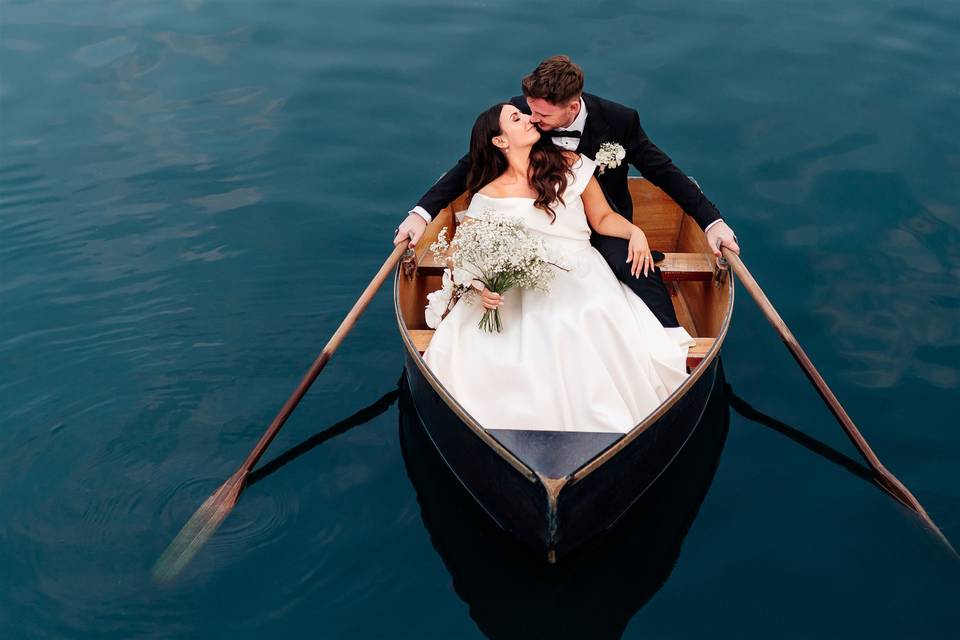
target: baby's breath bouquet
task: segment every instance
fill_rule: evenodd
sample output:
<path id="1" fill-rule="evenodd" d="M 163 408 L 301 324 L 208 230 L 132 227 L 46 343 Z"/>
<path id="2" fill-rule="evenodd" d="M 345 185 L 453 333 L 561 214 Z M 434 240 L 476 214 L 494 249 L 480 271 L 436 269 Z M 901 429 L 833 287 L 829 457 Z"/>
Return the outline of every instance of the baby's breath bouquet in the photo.
<path id="1" fill-rule="evenodd" d="M 427 322 L 430 327 L 435 326 L 457 298 L 469 292 L 471 283 L 475 280 L 494 293 L 501 294 L 515 287 L 547 291 L 554 274 L 552 267 L 562 267 L 550 261 L 542 240 L 528 233 L 521 218 L 503 216 L 488 210 L 458 226 L 453 239 L 448 244 L 445 227 L 440 233 L 436 242 L 429 247 L 439 263 L 449 258 L 453 268 L 445 270 L 443 288 L 428 295 Z M 480 328 L 488 332 L 503 331 L 498 309 L 486 310 L 479 323 Z M 446 255 L 452 245 L 453 252 Z"/>

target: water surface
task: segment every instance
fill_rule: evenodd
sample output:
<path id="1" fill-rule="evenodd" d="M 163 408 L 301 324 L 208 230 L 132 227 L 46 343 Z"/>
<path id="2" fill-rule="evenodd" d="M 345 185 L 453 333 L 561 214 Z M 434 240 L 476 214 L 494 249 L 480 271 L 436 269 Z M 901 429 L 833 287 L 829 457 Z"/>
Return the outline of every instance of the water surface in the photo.
<path id="1" fill-rule="evenodd" d="M 951 1 L 757 2 L 388 2 L 0 1 L 0 632 L 5 638 L 260 637 L 400 638 L 508 636 L 516 602 L 496 614 L 501 592 L 488 580 L 479 599 L 425 522 L 402 452 L 397 404 L 287 463 L 250 487 L 224 527 L 174 586 L 151 583 L 150 566 L 201 501 L 238 465 L 387 253 L 390 233 L 421 192 L 465 150 L 469 128 L 480 109 L 519 92 L 519 78 L 545 56 L 565 51 L 586 68 L 587 90 L 636 107 L 647 133 L 699 182 L 738 232 L 747 262 L 883 460 L 916 494 L 954 542 L 960 541 L 960 435 L 954 426 L 960 375 L 960 138 L 960 9 Z M 716 475 L 662 580 L 623 617 L 623 637 L 946 637 L 957 628 L 960 570 L 911 516 L 872 486 L 770 430 L 733 414 Z M 270 449 L 268 460 L 395 390 L 403 362 L 388 294 L 376 300 Z M 740 295 L 724 354 L 728 382 L 751 405 L 853 456 L 854 451 L 745 294 Z M 604 571 L 620 594 L 651 585 L 651 573 L 634 563 Z M 518 562 L 516 579 L 543 615 L 565 611 Z M 448 516 L 458 519 L 467 507 L 453 499 Z M 637 545 L 652 539 L 641 525 Z"/>

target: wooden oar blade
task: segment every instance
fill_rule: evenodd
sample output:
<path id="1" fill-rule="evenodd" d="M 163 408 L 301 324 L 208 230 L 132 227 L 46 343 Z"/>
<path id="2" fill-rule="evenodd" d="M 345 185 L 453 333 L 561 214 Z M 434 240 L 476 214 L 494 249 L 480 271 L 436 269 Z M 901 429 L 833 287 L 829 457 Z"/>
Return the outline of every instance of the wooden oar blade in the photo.
<path id="1" fill-rule="evenodd" d="M 175 579 L 222 523 L 235 505 L 246 480 L 246 473 L 242 468 L 232 476 L 214 493 L 207 499 L 188 521 L 153 566 L 151 573 L 154 580 L 159 583 L 168 583 Z"/>

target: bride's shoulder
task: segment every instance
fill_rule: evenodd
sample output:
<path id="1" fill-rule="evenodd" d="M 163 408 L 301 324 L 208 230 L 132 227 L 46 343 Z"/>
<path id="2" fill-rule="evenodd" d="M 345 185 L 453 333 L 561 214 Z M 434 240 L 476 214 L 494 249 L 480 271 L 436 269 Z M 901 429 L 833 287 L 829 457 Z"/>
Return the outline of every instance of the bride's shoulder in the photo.
<path id="1" fill-rule="evenodd" d="M 490 198 L 495 198 L 502 197 L 501 191 L 493 187 L 488 184 L 476 192 L 477 195 L 481 195 Z"/>
<path id="2" fill-rule="evenodd" d="M 568 187 L 576 193 L 580 194 L 585 190 L 594 173 L 596 166 L 594 162 L 588 157 L 582 154 L 573 154 L 574 158 L 571 165 L 568 167 L 573 177 L 572 184 Z"/>
<path id="3" fill-rule="evenodd" d="M 503 187 L 500 183 L 498 177 L 482 187 L 475 193 L 492 198 L 499 198 L 507 195 Z"/>
<path id="4" fill-rule="evenodd" d="M 567 168 L 573 168 L 576 163 L 581 159 L 581 155 L 573 151 L 567 150 L 563 150 L 562 154 L 567 164 Z"/>

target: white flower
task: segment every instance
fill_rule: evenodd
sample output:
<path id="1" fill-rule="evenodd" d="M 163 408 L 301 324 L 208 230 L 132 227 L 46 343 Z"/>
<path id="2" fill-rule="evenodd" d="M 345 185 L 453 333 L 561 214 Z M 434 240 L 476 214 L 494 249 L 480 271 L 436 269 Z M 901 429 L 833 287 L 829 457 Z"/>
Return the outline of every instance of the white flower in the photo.
<path id="1" fill-rule="evenodd" d="M 451 286 L 442 288 L 428 294 L 427 297 L 428 304 L 425 310 L 425 320 L 429 328 L 436 328 L 442 319 L 450 305 L 451 297 L 453 293 L 452 282 Z"/>
<path id="2" fill-rule="evenodd" d="M 428 304 L 428 308 L 432 309 L 436 314 L 442 316 L 449 305 L 451 297 L 452 289 L 445 289 L 441 288 L 427 295 Z"/>
<path id="3" fill-rule="evenodd" d="M 599 173 L 602 175 L 607 168 L 614 168 L 618 167 L 625 157 L 626 153 L 624 148 L 620 144 L 613 142 L 603 142 L 600 146 L 595 158 L 595 161 L 600 168 Z"/>
<path id="4" fill-rule="evenodd" d="M 447 227 L 443 227 L 438 234 L 437 239 L 430 247 L 430 250 L 435 253 L 441 253 L 447 250 L 449 245 L 447 241 Z"/>

